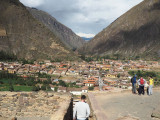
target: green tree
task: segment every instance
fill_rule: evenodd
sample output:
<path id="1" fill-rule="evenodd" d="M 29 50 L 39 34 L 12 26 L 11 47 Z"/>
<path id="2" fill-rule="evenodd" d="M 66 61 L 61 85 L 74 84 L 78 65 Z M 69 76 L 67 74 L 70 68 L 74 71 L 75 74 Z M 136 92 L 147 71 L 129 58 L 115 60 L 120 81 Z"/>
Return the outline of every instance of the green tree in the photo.
<path id="1" fill-rule="evenodd" d="M 46 90 L 46 85 L 42 85 L 41 88 L 41 90 Z"/>
<path id="2" fill-rule="evenodd" d="M 59 80 L 59 85 L 65 87 L 67 86 L 65 82 L 61 80 Z"/>
<path id="3" fill-rule="evenodd" d="M 32 91 L 39 91 L 40 90 L 39 86 L 33 86 Z"/>
<path id="4" fill-rule="evenodd" d="M 92 86 L 87 88 L 90 90 L 93 90 L 94 88 L 94 86 Z"/>
<path id="5" fill-rule="evenodd" d="M 14 89 L 13 84 L 10 84 L 9 87 L 9 91 L 12 91 L 10 92 L 14 91 Z"/>
<path id="6" fill-rule="evenodd" d="M 54 91 L 57 92 L 58 88 L 59 87 L 54 87 Z"/>
<path id="7" fill-rule="evenodd" d="M 120 78 L 120 74 L 118 74 L 117 77 Z"/>

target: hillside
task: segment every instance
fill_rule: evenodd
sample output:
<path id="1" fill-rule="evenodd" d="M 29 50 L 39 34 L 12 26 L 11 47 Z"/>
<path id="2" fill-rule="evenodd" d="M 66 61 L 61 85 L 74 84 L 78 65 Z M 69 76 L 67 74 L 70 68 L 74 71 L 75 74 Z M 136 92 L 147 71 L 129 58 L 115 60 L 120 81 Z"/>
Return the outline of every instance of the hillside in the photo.
<path id="1" fill-rule="evenodd" d="M 103 56 L 117 54 L 122 57 L 128 57 L 133 58 L 137 56 L 141 57 L 143 59 L 158 59 L 160 56 L 160 5 L 160 1 L 158 0 L 145 0 L 142 2 L 134 7 L 116 20 L 106 28 L 98 34 L 90 41 L 87 43 L 85 47 L 81 48 L 81 52 L 93 55 L 99 55 Z"/>
<path id="2" fill-rule="evenodd" d="M 0 51 L 5 51 L 9 53 L 14 53 L 18 58 L 33 59 L 54 59 L 52 60 L 59 59 L 74 59 L 77 57 L 59 40 L 61 39 L 52 32 L 45 26 L 40 22 L 34 18 L 26 8 L 26 7 L 19 2 L 19 0 L 1 0 L 0 9 L 0 13 L 1 17 L 0 18 Z"/>
<path id="3" fill-rule="evenodd" d="M 33 8 L 27 8 L 34 17 L 41 22 L 54 33 L 55 33 L 66 46 L 72 49 L 76 49 L 77 48 L 82 47 L 85 41 L 74 33 L 73 31 L 59 22 L 57 20 L 47 13 L 43 11 Z"/>

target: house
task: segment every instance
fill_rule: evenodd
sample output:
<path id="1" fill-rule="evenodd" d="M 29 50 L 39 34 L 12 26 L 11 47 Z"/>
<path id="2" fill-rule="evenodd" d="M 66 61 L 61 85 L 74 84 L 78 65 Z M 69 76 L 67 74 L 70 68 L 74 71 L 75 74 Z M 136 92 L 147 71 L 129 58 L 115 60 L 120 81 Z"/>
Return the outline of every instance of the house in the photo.
<path id="1" fill-rule="evenodd" d="M 99 87 L 94 87 L 94 91 L 99 91 Z"/>
<path id="2" fill-rule="evenodd" d="M 82 88 L 67 88 L 67 92 L 69 92 L 74 95 L 81 95 L 82 93 Z"/>
<path id="3" fill-rule="evenodd" d="M 90 86 L 88 87 L 95 86 L 98 80 L 98 78 L 92 77 L 88 78 L 88 79 L 83 81 L 83 84 L 86 86 Z"/>
<path id="4" fill-rule="evenodd" d="M 44 74 L 42 73 L 47 74 L 47 71 L 45 70 L 41 70 L 40 73 L 42 74 Z"/>
<path id="5" fill-rule="evenodd" d="M 107 70 L 111 69 L 111 65 L 103 65 L 102 70 Z"/>
<path id="6" fill-rule="evenodd" d="M 39 78 L 40 81 L 47 81 L 49 79 L 45 78 Z"/>
<path id="7" fill-rule="evenodd" d="M 84 93 L 88 93 L 88 86 L 84 86 L 83 88 L 82 86 L 82 92 Z"/>
<path id="8" fill-rule="evenodd" d="M 65 87 L 59 87 L 57 92 L 67 92 L 67 88 Z"/>
<path id="9" fill-rule="evenodd" d="M 117 75 L 115 74 L 106 74 L 105 77 L 112 78 L 117 78 Z"/>
<path id="10" fill-rule="evenodd" d="M 109 86 L 103 86 L 103 88 L 101 88 L 105 91 L 106 90 L 112 90 L 113 88 Z"/>
<path id="11" fill-rule="evenodd" d="M 62 72 L 63 71 L 56 70 L 52 73 L 55 75 L 59 75 L 60 76 Z"/>
<path id="12" fill-rule="evenodd" d="M 15 69 L 8 68 L 7 72 L 8 70 L 8 73 L 14 74 L 16 71 Z"/>
<path id="13" fill-rule="evenodd" d="M 58 87 L 55 85 L 49 84 L 49 85 L 51 89 L 51 90 L 55 91 L 55 87 Z"/>

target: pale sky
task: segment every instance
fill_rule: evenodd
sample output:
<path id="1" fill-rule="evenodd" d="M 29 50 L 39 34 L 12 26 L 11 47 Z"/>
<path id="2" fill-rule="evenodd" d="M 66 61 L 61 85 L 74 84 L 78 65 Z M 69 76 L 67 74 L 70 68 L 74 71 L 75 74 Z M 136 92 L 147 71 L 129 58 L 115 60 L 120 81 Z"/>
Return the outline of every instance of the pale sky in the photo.
<path id="1" fill-rule="evenodd" d="M 23 4 L 30 7 L 34 7 L 38 9 L 42 10 L 48 13 L 58 20 L 60 22 L 65 25 L 71 29 L 78 35 L 82 37 L 92 37 L 96 34 L 103 30 L 105 28 L 116 19 L 133 7 L 143 1 L 144 0 L 20 0 Z"/>

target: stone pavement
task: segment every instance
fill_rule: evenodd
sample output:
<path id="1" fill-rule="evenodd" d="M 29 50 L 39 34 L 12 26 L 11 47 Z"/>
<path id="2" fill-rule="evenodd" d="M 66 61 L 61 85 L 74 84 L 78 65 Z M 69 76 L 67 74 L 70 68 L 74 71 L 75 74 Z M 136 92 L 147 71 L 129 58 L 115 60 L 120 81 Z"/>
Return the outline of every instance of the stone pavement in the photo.
<path id="1" fill-rule="evenodd" d="M 7 120 L 7 118 L 11 120 L 11 118 L 15 117 L 19 120 L 55 120 L 54 118 L 56 117 L 56 120 L 59 120 L 63 119 L 64 116 L 67 111 L 71 98 L 70 94 L 64 93 L 45 92 L 41 91 L 39 92 L 0 92 L 0 120 Z"/>
<path id="2" fill-rule="evenodd" d="M 160 91 L 158 90 L 154 91 L 153 95 L 150 96 L 146 95 L 140 95 L 142 96 L 132 94 L 129 90 L 129 92 L 118 92 L 114 93 L 110 92 L 103 92 L 97 93 L 91 92 L 93 93 L 88 93 L 89 98 L 91 102 L 93 109 L 96 115 L 98 120 L 154 120 L 158 119 L 153 116 L 152 118 L 151 115 L 153 115 L 153 114 L 156 109 L 158 112 L 157 108 L 159 108 L 160 104 Z"/>

